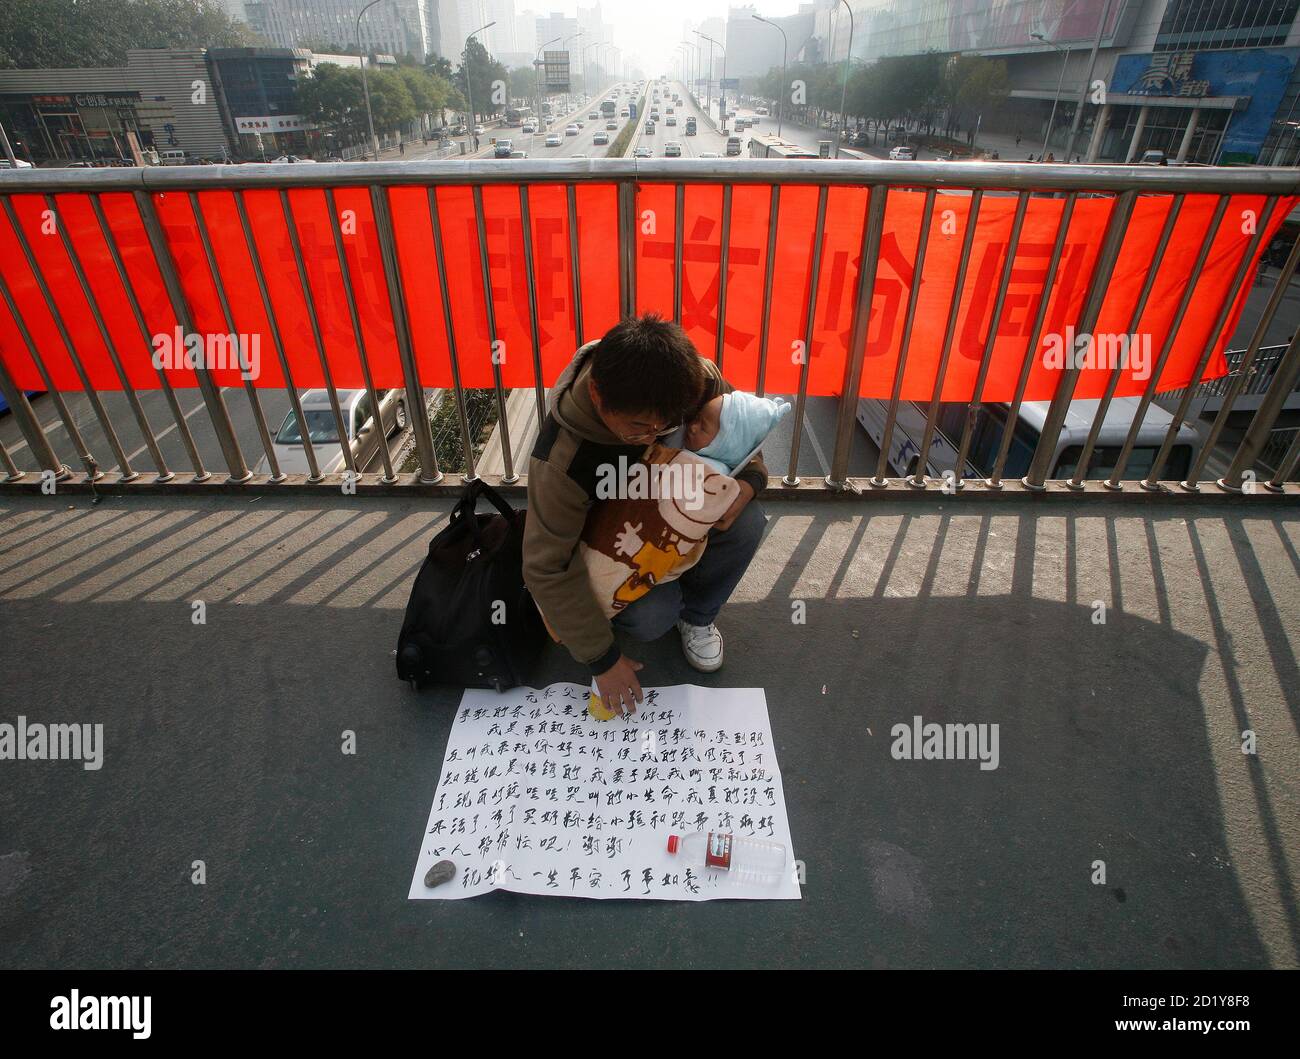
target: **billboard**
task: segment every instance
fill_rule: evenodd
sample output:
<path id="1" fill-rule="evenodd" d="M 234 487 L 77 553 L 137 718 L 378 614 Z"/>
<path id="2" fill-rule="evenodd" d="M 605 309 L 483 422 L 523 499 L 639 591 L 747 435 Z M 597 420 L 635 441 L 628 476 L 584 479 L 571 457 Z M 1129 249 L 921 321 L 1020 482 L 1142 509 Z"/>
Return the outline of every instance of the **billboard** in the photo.
<path id="1" fill-rule="evenodd" d="M 1238 102 L 1225 131 L 1218 161 L 1225 164 L 1254 164 L 1284 96 L 1300 53 L 1300 48 L 1286 47 L 1184 52 L 1167 52 L 1123 55 L 1118 58 L 1108 87 L 1111 93 L 1150 96 L 1156 106 L 1160 97 L 1198 98 L 1237 97 Z"/>
<path id="2" fill-rule="evenodd" d="M 548 93 L 562 92 L 567 93 L 570 89 L 569 55 L 568 51 L 545 51 L 543 63 L 543 82 L 544 90 Z"/>

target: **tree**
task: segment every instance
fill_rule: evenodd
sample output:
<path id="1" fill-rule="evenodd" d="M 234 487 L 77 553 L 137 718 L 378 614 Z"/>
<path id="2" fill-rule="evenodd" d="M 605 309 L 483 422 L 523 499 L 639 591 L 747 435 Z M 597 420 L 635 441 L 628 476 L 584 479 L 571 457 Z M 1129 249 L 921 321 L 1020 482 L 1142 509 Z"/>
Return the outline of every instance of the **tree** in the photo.
<path id="1" fill-rule="evenodd" d="M 494 115 L 503 108 L 509 101 L 501 97 L 508 95 L 509 74 L 505 66 L 491 57 L 484 46 L 476 39 L 470 38 L 462 54 L 456 84 L 462 94 L 469 94 L 476 114 L 470 115 L 471 121 L 478 115 Z M 503 86 L 503 91 L 499 93 L 494 90 L 497 82 Z M 473 82 L 467 85 L 467 71 Z"/>
<path id="2" fill-rule="evenodd" d="M 0 26 L 0 68 L 37 68 L 121 66 L 129 48 L 242 47 L 260 42 L 245 24 L 232 21 L 217 0 L 5 0 Z"/>

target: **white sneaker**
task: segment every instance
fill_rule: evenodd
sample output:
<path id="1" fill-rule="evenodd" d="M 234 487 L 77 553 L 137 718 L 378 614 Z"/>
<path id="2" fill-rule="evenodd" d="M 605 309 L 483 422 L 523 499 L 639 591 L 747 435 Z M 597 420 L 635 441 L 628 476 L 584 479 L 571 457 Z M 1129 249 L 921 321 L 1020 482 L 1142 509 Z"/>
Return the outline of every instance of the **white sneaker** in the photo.
<path id="1" fill-rule="evenodd" d="M 711 623 L 706 626 L 695 626 L 683 620 L 678 620 L 677 627 L 681 637 L 683 650 L 687 660 L 692 667 L 703 672 L 713 672 L 720 669 L 723 663 L 723 638 L 715 625 Z"/>

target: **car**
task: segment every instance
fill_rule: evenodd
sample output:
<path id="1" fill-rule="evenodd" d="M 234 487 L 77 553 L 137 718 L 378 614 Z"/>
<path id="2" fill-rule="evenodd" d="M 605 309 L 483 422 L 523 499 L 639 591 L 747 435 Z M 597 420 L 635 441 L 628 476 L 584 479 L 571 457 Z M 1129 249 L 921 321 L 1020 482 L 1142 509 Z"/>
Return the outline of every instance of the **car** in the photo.
<path id="1" fill-rule="evenodd" d="M 33 168 L 32 163 L 21 159 L 16 159 L 15 163 L 11 163 L 7 158 L 0 158 L 0 169 L 16 168 L 18 169 Z"/>
<path id="2" fill-rule="evenodd" d="M 96 168 L 96 163 L 89 161 L 77 161 L 69 164 L 66 168 L 73 169 L 87 169 Z"/>
<path id="3" fill-rule="evenodd" d="M 476 124 L 473 129 L 473 134 L 477 136 L 481 136 L 485 132 L 485 128 L 480 124 Z"/>
<path id="4" fill-rule="evenodd" d="M 677 121 L 675 116 L 669 115 L 666 120 L 666 124 L 669 126 L 676 126 Z"/>
<path id="5" fill-rule="evenodd" d="M 509 159 L 526 159 L 528 155 L 527 151 L 517 150 L 512 150 L 509 155 Z"/>
<path id="6" fill-rule="evenodd" d="M 1139 160 L 1139 164 L 1146 165 L 1159 166 L 1168 164 L 1166 155 L 1162 150 L 1152 149 L 1143 152 Z"/>
<path id="7" fill-rule="evenodd" d="M 573 124 L 580 130 L 585 127 L 585 123 L 581 120 L 576 120 Z"/>
<path id="8" fill-rule="evenodd" d="M 467 132 L 467 126 L 463 123 L 457 123 L 450 126 L 449 132 L 453 136 L 465 135 Z"/>
<path id="9" fill-rule="evenodd" d="M 628 107 L 623 107 L 620 111 L 620 117 L 630 117 L 630 111 Z"/>
<path id="10" fill-rule="evenodd" d="M 550 147 L 557 147 L 561 145 L 562 139 L 557 133 L 552 133 L 547 135 L 545 142 L 545 146 Z"/>
<path id="11" fill-rule="evenodd" d="M 603 132 L 596 132 L 593 137 L 593 145 L 608 145 L 610 141 L 607 133 Z"/>
<path id="12" fill-rule="evenodd" d="M 597 111 L 593 111 L 589 113 L 588 120 L 595 121 L 599 119 L 599 115 Z"/>
<path id="13" fill-rule="evenodd" d="M 653 120 L 647 120 L 644 125 L 644 131 L 645 135 L 651 136 L 655 135 L 656 127 Z"/>
<path id="14" fill-rule="evenodd" d="M 347 434 L 347 440 L 359 472 L 378 455 L 380 445 L 392 434 L 406 428 L 407 416 L 404 389 L 378 390 L 382 430 L 376 430 L 369 392 L 364 389 L 336 391 Z M 300 402 L 313 450 L 322 473 L 339 473 L 347 467 L 328 393 L 326 389 L 310 389 L 303 392 Z M 286 473 L 309 473 L 299 420 L 291 408 L 272 441 L 280 470 Z M 270 474 L 269 461 L 264 455 L 254 469 L 257 474 Z"/>
<path id="15" fill-rule="evenodd" d="M 664 146 L 664 157 L 681 157 L 682 153 L 681 144 L 676 141 L 668 141 Z"/>
<path id="16" fill-rule="evenodd" d="M 591 157 L 585 153 L 575 153 L 567 157 L 574 159 L 585 159 Z"/>
<path id="17" fill-rule="evenodd" d="M 526 124 L 521 127 L 521 134 L 526 134 L 528 135 L 535 134 L 537 130 L 535 125 L 531 124 Z"/>
<path id="18" fill-rule="evenodd" d="M 746 120 L 749 127 L 754 127 L 760 124 L 760 120 L 758 116 L 749 116 Z"/>
<path id="19" fill-rule="evenodd" d="M 513 149 L 512 141 L 508 139 L 497 139 L 494 145 L 494 158 L 509 158 Z"/>
<path id="20" fill-rule="evenodd" d="M 617 122 L 613 121 L 607 121 L 605 127 L 606 131 L 616 131 L 618 127 Z"/>
<path id="21" fill-rule="evenodd" d="M 648 146 L 639 146 L 634 149 L 633 158 L 650 158 L 653 156 L 652 151 Z"/>
<path id="22" fill-rule="evenodd" d="M 905 145 L 901 145 L 891 149 L 889 155 L 889 160 L 916 160 L 917 155 L 914 147 Z"/>
<path id="23" fill-rule="evenodd" d="M 569 124 L 565 130 L 565 136 L 577 136 L 579 131 L 578 126 L 574 124 Z"/>
<path id="24" fill-rule="evenodd" d="M 696 157 L 703 158 L 716 159 L 722 156 L 716 152 L 703 152 Z"/>
<path id="25" fill-rule="evenodd" d="M 285 154 L 271 160 L 271 164 L 293 164 L 297 163 L 306 164 L 315 164 L 315 160 L 301 157 L 293 154 Z"/>
<path id="26" fill-rule="evenodd" d="M 671 115 L 675 113 L 675 108 L 669 104 L 666 109 L 666 113 Z"/>

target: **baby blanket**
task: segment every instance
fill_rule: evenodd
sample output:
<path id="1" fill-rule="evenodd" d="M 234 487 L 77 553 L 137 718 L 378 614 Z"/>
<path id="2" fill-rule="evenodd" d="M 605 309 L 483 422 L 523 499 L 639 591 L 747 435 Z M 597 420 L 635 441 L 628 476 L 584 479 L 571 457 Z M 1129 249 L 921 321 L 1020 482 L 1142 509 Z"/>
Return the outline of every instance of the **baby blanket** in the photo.
<path id="1" fill-rule="evenodd" d="M 606 617 L 612 617 L 657 585 L 678 577 L 699 560 L 709 530 L 725 514 L 740 493 L 737 480 L 716 471 L 692 452 L 653 444 L 640 462 L 622 462 L 607 493 L 614 494 L 602 497 L 602 482 L 597 483 L 597 501 L 592 507 L 577 548 L 586 567 L 593 591 Z"/>

